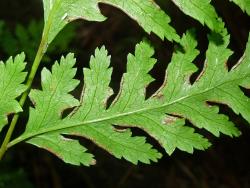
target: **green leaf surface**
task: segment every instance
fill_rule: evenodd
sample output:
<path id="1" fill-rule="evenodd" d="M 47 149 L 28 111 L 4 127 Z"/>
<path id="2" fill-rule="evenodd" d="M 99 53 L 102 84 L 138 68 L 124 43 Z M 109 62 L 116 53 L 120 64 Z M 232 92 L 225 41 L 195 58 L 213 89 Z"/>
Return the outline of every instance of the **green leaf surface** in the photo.
<path id="1" fill-rule="evenodd" d="M 190 77 L 197 69 L 193 62 L 199 52 L 196 49 L 197 43 L 194 37 L 193 31 L 189 31 L 181 38 L 181 48 L 176 50 L 166 71 L 166 77 L 163 84 L 154 95 L 145 100 L 145 89 L 154 79 L 147 73 L 152 69 L 156 62 L 153 58 L 154 50 L 147 42 L 142 42 L 136 46 L 135 55 L 129 54 L 126 72 L 123 76 L 119 92 L 108 108 L 107 101 L 112 94 L 112 90 L 109 86 L 111 78 L 110 58 L 104 48 L 97 49 L 91 59 L 89 68 L 84 68 L 84 84 L 80 102 L 69 94 L 79 82 L 73 79 L 76 70 L 73 68 L 75 61 L 72 54 L 61 60 L 60 64 L 56 63 L 52 68 L 52 73 L 45 68 L 42 73 L 42 90 L 32 90 L 30 96 L 36 108 L 31 108 L 30 115 L 26 130 L 22 135 L 10 143 L 9 147 L 24 140 L 39 147 L 45 148 L 58 156 L 68 163 L 89 165 L 94 163 L 91 155 L 85 152 L 86 148 L 79 149 L 79 144 L 69 149 L 69 142 L 74 142 L 75 137 L 68 140 L 64 136 L 84 137 L 92 141 L 118 158 L 123 158 L 135 164 L 139 161 L 146 163 L 157 160 L 162 156 L 146 142 L 145 138 L 140 136 L 132 136 L 131 128 L 136 127 L 142 130 L 159 142 L 168 154 L 172 154 L 176 148 L 191 153 L 194 149 L 203 150 L 210 146 L 209 141 L 200 134 L 195 132 L 195 128 L 185 124 L 185 120 L 189 120 L 195 127 L 205 129 L 217 137 L 222 133 L 229 136 L 239 136 L 240 132 L 226 115 L 219 113 L 219 108 L 215 105 L 207 102 L 214 102 L 228 105 L 236 114 L 240 114 L 250 123 L 250 111 L 249 98 L 241 91 L 240 87 L 250 88 L 250 43 L 248 43 L 245 54 L 229 72 L 225 63 L 232 53 L 227 47 L 229 42 L 229 36 L 224 29 L 222 41 L 220 36 L 214 33 L 209 36 L 209 45 L 203 70 L 194 83 L 189 82 Z M 71 113 L 62 117 L 63 109 L 74 108 Z M 76 146 L 78 153 L 70 158 L 69 152 L 73 154 Z"/>
<path id="2" fill-rule="evenodd" d="M 151 148 L 151 145 L 145 143 L 145 138 L 141 137 L 132 137 L 131 132 L 127 130 L 120 132 L 114 128 L 107 122 L 103 122 L 98 126 L 93 126 L 89 124 L 71 129 L 71 126 L 82 122 L 83 117 L 76 118 L 76 113 L 72 118 L 61 120 L 61 114 L 64 109 L 79 106 L 79 102 L 67 93 L 74 89 L 78 83 L 78 81 L 73 79 L 76 70 L 71 68 L 75 62 L 71 53 L 66 58 L 62 58 L 60 64 L 57 63 L 53 66 L 51 74 L 46 68 L 42 72 L 42 85 L 43 91 L 35 90 L 31 91 L 30 96 L 36 105 L 35 109 L 31 108 L 30 113 L 30 118 L 27 126 L 26 133 L 31 134 L 46 129 L 54 128 L 54 126 L 66 126 L 70 128 L 62 131 L 53 132 L 48 134 L 42 134 L 27 141 L 39 147 L 47 149 L 58 156 L 66 162 L 76 165 L 80 163 L 86 165 L 94 164 L 88 153 L 84 153 L 86 149 L 79 149 L 79 143 L 69 143 L 75 141 L 68 139 L 66 139 L 62 136 L 58 136 L 61 134 L 75 135 L 87 138 L 104 148 L 118 158 L 124 157 L 126 159 L 136 164 L 138 160 L 149 164 L 149 159 L 156 161 L 161 155 L 155 150 Z M 97 101 L 102 100 L 103 95 L 96 96 L 97 92 L 103 93 L 104 89 L 108 86 L 110 79 L 111 69 L 107 69 L 109 65 L 109 58 L 105 49 L 103 48 L 96 51 L 96 57 L 91 59 L 91 66 L 93 70 L 85 69 L 86 83 L 85 92 L 88 92 L 88 89 L 93 90 L 92 85 L 97 84 L 99 91 L 89 91 L 89 95 L 85 95 L 87 97 L 84 109 L 77 109 L 78 113 L 87 113 L 86 116 L 91 114 L 90 111 L 94 102 Z M 96 108 L 95 114 L 97 114 L 99 109 L 100 112 L 105 112 L 105 108 Z M 101 80 L 102 85 L 96 83 Z M 74 149 L 77 149 L 78 154 L 76 154 Z M 91 85 L 91 88 L 86 87 Z"/>
<path id="3" fill-rule="evenodd" d="M 205 24 L 212 30 L 217 32 L 221 32 L 222 31 L 224 27 L 224 23 L 219 19 L 214 7 L 210 4 L 211 0 L 188 0 L 190 1 L 184 0 L 172 0 L 179 8 L 182 11 L 186 14 L 199 21 L 200 23 L 204 25 Z"/>
<path id="4" fill-rule="evenodd" d="M 228 0 L 232 2 L 233 2 L 237 5 L 244 11 L 249 15 L 250 15 L 250 0 Z"/>
<path id="5" fill-rule="evenodd" d="M 226 78 L 231 76 L 226 68 L 225 63 L 231 54 L 231 51 L 226 48 L 229 41 L 229 36 L 225 33 L 223 44 L 219 45 L 215 44 L 219 42 L 216 33 L 209 38 L 210 43 L 206 55 L 207 57 L 205 61 L 204 69 L 199 77 L 192 86 L 189 82 L 189 77 L 198 69 L 191 63 L 194 59 L 197 52 L 194 48 L 189 48 L 192 46 L 196 46 L 195 42 L 192 38 L 190 34 L 183 38 L 182 45 L 187 47 L 185 48 L 186 54 L 178 53 L 173 56 L 172 62 L 169 66 L 166 73 L 168 83 L 174 83 L 163 88 L 159 92 L 161 95 L 168 96 L 167 101 L 171 104 L 167 109 L 168 113 L 174 113 L 187 119 L 200 128 L 204 128 L 216 136 L 219 136 L 220 132 L 232 136 L 239 136 L 239 131 L 234 126 L 232 122 L 228 121 L 227 117 L 221 114 L 218 114 L 219 109 L 215 106 L 211 106 L 206 103 L 210 101 L 213 102 L 227 103 L 227 101 L 221 101 L 220 97 L 225 96 L 224 89 L 227 82 Z M 232 88 L 238 88 L 238 86 L 231 83 Z M 240 92 L 235 95 L 241 95 L 244 93 Z M 230 100 L 230 96 L 227 96 L 226 100 Z"/>
<path id="6" fill-rule="evenodd" d="M 139 24 L 147 33 L 151 33 L 152 32 L 159 36 L 162 39 L 166 38 L 171 41 L 179 41 L 179 37 L 176 33 L 174 28 L 169 25 L 169 24 L 171 20 L 170 18 L 154 1 L 150 0 L 98 0 L 98 2 L 105 3 L 116 7 L 122 10 L 123 11 L 132 18 L 139 23 Z"/>
<path id="7" fill-rule="evenodd" d="M 60 118 L 63 110 L 69 108 L 79 105 L 79 102 L 67 93 L 74 89 L 78 85 L 79 81 L 73 79 L 76 69 L 72 68 L 75 63 L 73 56 L 73 54 L 69 54 L 66 58 L 62 58 L 60 65 L 56 62 L 53 66 L 52 73 L 46 69 L 43 69 L 42 74 L 42 85 L 43 91 L 36 90 L 32 90 L 30 94 L 31 100 L 36 102 L 36 109 L 31 108 L 30 113 L 30 118 L 27 127 L 26 131 L 29 132 L 38 131 L 44 127 L 48 128 L 55 123 L 60 124 L 61 119 Z M 86 153 L 86 149 L 80 145 L 77 141 L 70 139 L 64 137 L 58 134 L 52 133 L 44 135 L 40 135 L 28 141 L 39 147 L 46 149 L 50 151 L 66 162 L 77 165 L 83 164 L 87 166 L 95 163 L 92 154 Z"/>
<path id="8" fill-rule="evenodd" d="M 26 72 L 23 72 L 26 64 L 24 61 L 25 57 L 24 53 L 18 55 L 13 59 L 12 57 L 8 59 L 5 64 L 3 61 L 0 61 L 0 133 L 2 129 L 8 122 L 7 116 L 12 113 L 17 113 L 22 111 L 21 107 L 16 99 L 19 96 L 25 91 L 26 87 L 26 86 L 22 84 L 24 81 L 26 77 Z"/>
<path id="9" fill-rule="evenodd" d="M 28 141 L 28 143 L 30 143 L 37 146 L 37 147 L 45 149 L 49 151 L 65 162 L 70 164 L 77 165 L 83 164 L 83 165 L 87 166 L 95 164 L 95 161 L 92 154 L 86 153 L 86 148 L 81 145 L 78 141 L 67 138 L 64 137 L 59 134 L 53 133 L 52 133 L 44 135 L 40 135 Z"/>
<path id="10" fill-rule="evenodd" d="M 125 12 L 129 16 L 139 23 L 144 30 L 149 33 L 153 32 L 157 35 L 162 39 L 166 38 L 171 41 L 174 40 L 179 42 L 179 37 L 176 33 L 174 29 L 169 24 L 170 20 L 169 16 L 164 13 L 158 6 L 157 4 L 152 1 L 148 0 L 43 0 L 44 8 L 44 12 L 45 28 L 48 33 L 44 33 L 48 38 L 48 43 L 51 43 L 52 41 L 62 28 L 68 23 L 76 19 L 83 19 L 91 21 L 103 21 L 106 19 L 100 12 L 98 5 L 98 3 L 103 3 L 111 5 L 116 7 L 120 9 Z"/>

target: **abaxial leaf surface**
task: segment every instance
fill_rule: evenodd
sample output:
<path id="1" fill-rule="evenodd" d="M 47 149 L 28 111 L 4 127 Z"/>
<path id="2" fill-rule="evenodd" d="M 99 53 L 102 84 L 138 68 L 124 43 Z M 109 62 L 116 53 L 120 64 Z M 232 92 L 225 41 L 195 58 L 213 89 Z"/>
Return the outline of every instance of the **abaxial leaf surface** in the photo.
<path id="1" fill-rule="evenodd" d="M 24 81 L 26 77 L 26 73 L 24 71 L 23 73 L 26 63 L 24 62 L 25 56 L 23 53 L 18 55 L 13 59 L 12 57 L 8 59 L 5 64 L 3 61 L 0 61 L 0 133 L 2 129 L 8 122 L 7 116 L 12 113 L 17 113 L 22 111 L 21 107 L 16 99 L 16 98 L 24 92 L 26 88 L 26 86 L 22 84 Z"/>
<path id="2" fill-rule="evenodd" d="M 209 3 L 212 1 L 208 0 L 188 0 L 190 1 L 184 0 L 172 0 L 179 8 L 182 11 L 186 14 L 197 20 L 204 25 L 205 24 L 212 30 L 217 32 L 221 32 L 223 30 L 224 26 L 224 24 L 221 19 L 219 19 L 214 7 Z"/>
<path id="3" fill-rule="evenodd" d="M 109 82 L 112 71 L 109 67 L 109 58 L 105 49 L 96 50 L 96 57 L 92 57 L 91 62 L 91 69 L 85 69 L 85 83 L 84 92 L 86 94 L 80 102 L 67 93 L 74 89 L 79 82 L 73 79 L 76 70 L 71 67 L 76 63 L 71 53 L 66 58 L 62 58 L 60 64 L 57 63 L 53 66 L 51 74 L 46 68 L 42 72 L 42 91 L 36 90 L 31 91 L 30 96 L 36 105 L 35 109 L 31 108 L 30 112 L 30 116 L 24 136 L 36 134 L 43 131 L 46 134 L 40 134 L 27 141 L 39 147 L 47 149 L 58 156 L 66 162 L 73 164 L 80 164 L 88 165 L 93 164 L 90 154 L 86 153 L 84 148 L 78 149 L 76 154 L 72 147 L 76 148 L 80 147 L 79 143 L 59 135 L 62 134 L 73 135 L 88 138 L 111 153 L 118 158 L 123 157 L 131 162 L 135 163 L 139 160 L 148 164 L 150 159 L 155 161 L 162 155 L 152 148 L 150 144 L 145 143 L 145 137 L 132 137 L 130 130 L 119 131 L 114 128 L 109 121 L 86 123 L 88 124 L 82 126 L 83 121 L 95 116 L 105 116 L 107 113 L 105 109 L 105 101 L 110 94 Z M 61 115 L 63 110 L 74 106 L 78 106 L 72 115 L 62 120 Z M 51 132 L 50 129 L 56 130 Z M 65 130 L 63 127 L 67 127 Z M 73 145 L 69 143 L 71 141 Z"/>
<path id="4" fill-rule="evenodd" d="M 48 35 L 48 43 L 52 43 L 51 42 L 62 28 L 68 23 L 76 19 L 83 19 L 91 21 L 103 21 L 106 19 L 100 12 L 98 5 L 98 3 L 103 3 L 111 5 L 116 7 L 122 10 L 132 18 L 139 23 L 144 30 L 149 33 L 153 32 L 157 35 L 162 39 L 166 38 L 172 41 L 172 40 L 179 41 L 179 37 L 176 33 L 174 29 L 169 24 L 170 20 L 169 16 L 160 9 L 157 4 L 152 1 L 148 0 L 43 0 L 44 8 L 44 12 L 45 28 L 48 29 L 48 33 L 44 33 L 44 35 Z"/>
<path id="5" fill-rule="evenodd" d="M 229 37 L 224 29 L 223 40 L 214 33 L 209 36 L 209 45 L 206 55 L 203 71 L 192 85 L 189 81 L 191 75 L 198 70 L 193 62 L 199 52 L 195 49 L 197 44 L 192 31 L 188 31 L 181 39 L 182 48 L 175 51 L 166 71 L 166 77 L 163 84 L 156 93 L 145 100 L 145 88 L 154 80 L 148 73 L 157 62 L 152 57 L 154 50 L 147 42 L 142 42 L 136 46 L 134 55 L 128 54 L 127 70 L 122 79 L 119 93 L 108 108 L 107 101 L 113 92 L 109 87 L 112 71 L 110 67 L 110 58 L 104 48 L 97 49 L 90 61 L 90 67 L 84 69 L 84 83 L 82 95 L 79 101 L 69 94 L 77 85 L 78 81 L 73 79 L 76 71 L 73 67 L 75 62 L 71 53 L 59 63 L 54 64 L 51 72 L 46 69 L 42 70 L 42 90 L 32 90 L 30 96 L 35 106 L 30 112 L 30 116 L 25 133 L 11 142 L 9 147 L 24 140 L 39 147 L 45 148 L 58 156 L 68 163 L 89 165 L 94 163 L 91 154 L 86 153 L 86 149 L 75 141 L 76 137 L 83 137 L 92 141 L 118 158 L 122 157 L 135 164 L 139 161 L 146 163 L 157 160 L 162 156 L 146 142 L 145 138 L 140 136 L 132 136 L 131 128 L 136 127 L 144 131 L 159 142 L 168 154 L 172 154 L 176 148 L 191 153 L 194 149 L 203 150 L 210 146 L 209 141 L 200 134 L 196 133 L 194 127 L 203 128 L 218 137 L 221 133 L 231 136 L 239 136 L 240 132 L 226 115 L 219 113 L 219 107 L 208 102 L 214 102 L 228 105 L 236 114 L 240 114 L 250 123 L 250 111 L 249 98 L 241 91 L 240 87 L 250 88 L 250 43 L 248 43 L 245 54 L 229 72 L 225 63 L 232 53 L 227 47 L 229 42 Z M 74 108 L 70 114 L 62 117 L 63 109 Z M 185 125 L 185 120 L 189 120 L 195 127 Z M 75 145 L 69 148 L 71 142 Z M 78 148 L 75 154 L 73 148 Z"/>

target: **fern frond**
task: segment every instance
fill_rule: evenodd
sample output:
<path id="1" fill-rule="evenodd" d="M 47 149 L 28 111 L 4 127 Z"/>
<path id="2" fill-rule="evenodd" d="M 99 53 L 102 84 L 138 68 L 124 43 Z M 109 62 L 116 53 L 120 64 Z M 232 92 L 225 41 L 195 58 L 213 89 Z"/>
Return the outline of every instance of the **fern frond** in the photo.
<path id="1" fill-rule="evenodd" d="M 150 33 L 152 32 L 159 36 L 162 39 L 166 38 L 171 41 L 179 41 L 179 37 L 176 33 L 174 28 L 169 25 L 170 19 L 168 15 L 164 13 L 164 11 L 159 8 L 157 4 L 150 0 L 43 0 L 44 8 L 44 13 L 45 27 L 50 27 L 48 35 L 48 43 L 50 43 L 64 26 L 68 23 L 76 19 L 83 19 L 91 21 L 103 21 L 106 19 L 100 12 L 98 7 L 98 3 L 103 3 L 111 5 L 116 7 L 122 10 L 137 22 L 146 32 Z"/>
<path id="2" fill-rule="evenodd" d="M 105 20 L 107 18 L 102 15 L 97 4 L 104 3 L 119 8 L 138 23 L 147 33 L 153 32 L 162 39 L 166 38 L 170 41 L 180 42 L 180 38 L 173 27 L 170 25 L 171 19 L 154 1 L 150 0 L 43 0 L 45 28 L 48 29 L 48 33 L 44 33 L 48 40 L 48 44 L 50 44 L 57 34 L 62 30 L 65 25 L 74 20 L 79 19 L 83 19 L 91 21 L 96 21 L 100 22 Z M 213 31 L 219 33 L 223 31 L 224 23 L 218 16 L 213 5 L 210 4 L 211 0 L 172 0 L 173 3 L 184 13 L 199 21 L 201 24 L 206 25 Z M 241 7 L 242 10 L 250 14 L 250 0 L 230 0 Z"/>
<path id="3" fill-rule="evenodd" d="M 85 152 L 86 148 L 79 149 L 80 145 L 72 139 L 65 139 L 65 136 L 75 136 L 87 138 L 118 158 L 122 157 L 135 164 L 139 161 L 146 163 L 157 160 L 162 156 L 146 142 L 144 137 L 132 137 L 129 127 L 136 127 L 143 130 L 158 141 L 169 155 L 177 148 L 192 154 L 194 149 L 203 150 L 210 146 L 209 141 L 201 135 L 195 132 L 193 127 L 185 125 L 185 120 L 189 120 L 195 127 L 202 128 L 217 136 L 221 133 L 231 136 L 239 136 L 240 132 L 228 118 L 227 116 L 219 113 L 219 108 L 215 105 L 209 105 L 208 102 L 214 102 L 228 105 L 236 114 L 240 114 L 250 123 L 250 111 L 249 98 L 241 91 L 240 87 L 249 87 L 250 79 L 250 43 L 248 42 L 246 52 L 237 65 L 229 71 L 226 65 L 227 60 L 232 53 L 227 47 L 229 42 L 229 36 L 224 29 L 223 41 L 218 41 L 218 35 L 213 33 L 209 37 L 209 46 L 207 51 L 205 64 L 202 72 L 193 84 L 190 83 L 190 76 L 198 70 L 192 62 L 199 53 L 196 49 L 197 44 L 192 31 L 188 31 L 181 39 L 181 45 L 185 49 L 179 49 L 174 53 L 171 61 L 167 68 L 165 82 L 154 95 L 145 100 L 145 90 L 147 85 L 154 80 L 148 73 L 153 67 L 156 62 L 152 57 L 154 50 L 148 43 L 142 42 L 136 46 L 135 55 L 128 54 L 127 70 L 122 79 L 119 93 L 107 109 L 107 99 L 112 95 L 112 91 L 109 87 L 112 71 L 110 67 L 110 59 L 104 47 L 96 50 L 95 55 L 91 57 L 90 68 L 84 68 L 84 87 L 81 99 L 78 101 L 69 94 L 79 82 L 73 79 L 76 71 L 73 67 L 75 62 L 71 53 L 66 58 L 62 58 L 60 64 L 54 64 L 51 72 L 44 68 L 42 75 L 42 90 L 32 90 L 30 96 L 36 108 L 31 108 L 30 115 L 26 130 L 23 135 L 12 141 L 9 146 L 24 140 L 39 147 L 45 148 L 58 156 L 68 163 L 89 165 L 93 163 L 92 155 Z M 75 107 L 72 112 L 63 119 L 61 114 L 65 109 Z M 123 127 L 122 132 L 113 125 Z M 76 155 L 75 156 L 73 148 L 78 148 Z M 71 142 L 75 144 L 69 148 Z"/>

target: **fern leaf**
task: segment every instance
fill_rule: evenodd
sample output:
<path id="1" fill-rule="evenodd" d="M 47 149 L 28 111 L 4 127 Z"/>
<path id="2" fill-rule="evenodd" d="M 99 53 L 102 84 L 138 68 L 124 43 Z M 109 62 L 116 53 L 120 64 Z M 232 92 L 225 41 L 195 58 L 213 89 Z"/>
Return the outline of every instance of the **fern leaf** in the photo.
<path id="1" fill-rule="evenodd" d="M 76 19 L 83 19 L 91 21 L 103 21 L 106 19 L 100 12 L 98 7 L 98 3 L 103 3 L 111 5 L 119 8 L 140 24 L 143 29 L 148 33 L 152 32 L 159 36 L 162 39 L 166 38 L 171 41 L 174 40 L 179 42 L 179 37 L 176 33 L 174 28 L 169 25 L 170 20 L 169 16 L 164 13 L 158 6 L 157 4 L 152 1 L 148 0 L 43 0 L 44 8 L 44 13 L 45 27 L 49 28 L 48 39 L 48 43 L 52 43 L 51 42 L 62 28 L 68 23 Z"/>
<path id="2" fill-rule="evenodd" d="M 195 149 L 204 150 L 210 146 L 208 140 L 198 133 L 192 127 L 185 125 L 185 120 L 189 120 L 196 127 L 203 128 L 218 137 L 221 133 L 231 136 L 239 136 L 240 132 L 228 118 L 227 116 L 219 113 L 217 105 L 210 105 L 206 102 L 213 102 L 225 104 L 232 108 L 236 114 L 240 114 L 250 123 L 250 111 L 249 98 L 241 91 L 239 86 L 248 88 L 250 81 L 250 43 L 248 43 L 246 52 L 237 65 L 228 71 L 225 63 L 232 53 L 227 47 L 229 42 L 229 36 L 224 29 L 223 41 L 218 41 L 217 34 L 210 34 L 209 39 L 209 45 L 203 71 L 192 85 L 189 81 L 190 77 L 197 69 L 192 62 L 199 53 L 196 49 L 197 42 L 195 41 L 193 32 L 189 31 L 181 38 L 181 45 L 185 49 L 177 49 L 167 69 L 165 82 L 157 92 L 149 98 L 145 100 L 145 87 L 153 80 L 148 73 L 157 61 L 151 57 L 155 51 L 146 41 L 136 45 L 135 55 L 128 54 L 127 71 L 122 78 L 120 91 L 109 107 L 107 108 L 107 99 L 113 94 L 109 85 L 112 71 L 110 67 L 110 58 L 104 48 L 97 49 L 90 61 L 90 68 L 84 68 L 84 89 L 79 102 L 68 93 L 74 89 L 79 81 L 73 79 L 75 72 L 73 55 L 71 54 L 61 60 L 60 64 L 56 63 L 53 67 L 51 74 L 47 69 L 43 69 L 42 80 L 42 90 L 32 90 L 30 96 L 36 107 L 31 109 L 30 116 L 25 133 L 11 142 L 9 146 L 24 140 L 39 147 L 44 148 L 54 153 L 67 162 L 74 164 L 94 164 L 91 155 L 85 152 L 85 148 L 76 150 L 77 154 L 71 159 L 69 153 L 74 153 L 73 149 L 68 148 L 69 143 L 66 144 L 65 136 L 75 136 L 87 138 L 106 150 L 118 158 L 122 157 L 135 164 L 139 161 L 146 163 L 158 160 L 162 156 L 146 142 L 144 137 L 132 136 L 129 127 L 136 127 L 143 130 L 158 141 L 169 155 L 177 148 L 190 153 Z M 62 110 L 75 107 L 73 111 L 63 119 L 61 116 Z M 122 131 L 113 125 L 123 127 Z M 68 142 L 75 142 L 70 138 Z"/>
<path id="3" fill-rule="evenodd" d="M 61 58 L 60 66 L 57 62 L 53 67 L 51 74 L 46 68 L 42 72 L 42 85 L 43 91 L 33 90 L 31 91 L 30 96 L 37 108 L 30 110 L 30 118 L 25 133 L 30 134 L 35 134 L 45 129 L 46 134 L 42 134 L 29 140 L 28 142 L 50 151 L 58 156 L 66 162 L 73 164 L 80 164 L 88 165 L 93 164 L 93 160 L 90 160 L 89 154 L 85 153 L 85 149 L 78 150 L 78 160 L 75 158 L 71 159 L 68 157 L 69 153 L 64 151 L 70 151 L 74 156 L 74 151 L 69 148 L 71 140 L 67 139 L 65 140 L 63 136 L 57 136 L 62 133 L 62 132 L 58 131 L 50 133 L 49 128 L 58 129 L 53 126 L 67 126 L 63 134 L 82 136 L 88 138 L 114 155 L 119 158 L 123 157 L 136 164 L 138 160 L 149 164 L 149 159 L 156 161 L 161 155 L 155 150 L 151 148 L 151 145 L 145 143 L 145 138 L 141 137 L 131 137 L 131 132 L 127 130 L 123 132 L 119 132 L 107 122 L 100 123 L 100 126 L 92 126 L 92 124 L 72 128 L 70 127 L 82 123 L 83 116 L 78 118 L 76 114 L 69 118 L 65 118 L 62 122 L 61 118 L 61 114 L 64 109 L 79 106 L 79 102 L 67 93 L 73 90 L 79 82 L 73 79 L 75 73 L 75 69 L 71 69 L 75 62 L 72 53 L 65 58 Z M 96 57 L 91 59 L 91 70 L 87 69 L 85 70 L 86 84 L 84 91 L 88 93 L 84 105 L 85 107 L 83 111 L 77 108 L 77 113 L 84 113 L 89 116 L 92 114 L 92 109 L 94 115 L 105 112 L 105 100 L 102 100 L 103 96 L 108 97 L 103 94 L 107 87 L 107 94 L 110 95 L 108 86 L 111 74 L 111 69 L 108 69 L 109 63 L 109 58 L 104 48 L 101 49 L 96 51 Z M 97 102 L 98 108 L 92 108 L 95 102 Z M 99 105 L 100 99 L 103 103 L 103 108 Z M 75 147 L 79 147 L 75 142 Z M 54 144 L 58 142 L 58 146 Z M 56 132 L 59 134 L 55 136 Z M 82 160 L 86 158 L 89 160 Z"/>
<path id="4" fill-rule="evenodd" d="M 5 62 L 0 61 L 0 133 L 2 129 L 8 122 L 7 118 L 7 114 L 8 115 L 12 113 L 17 113 L 23 111 L 17 100 L 15 99 L 24 92 L 26 88 L 26 86 L 22 84 L 26 78 L 26 74 L 27 73 L 23 72 L 26 63 L 24 63 L 25 56 L 22 52 L 22 54 L 18 55 L 13 59 L 12 57 L 7 60 L 6 64 L 3 63 Z"/>
<path id="5" fill-rule="evenodd" d="M 224 27 L 224 23 L 219 19 L 214 7 L 210 4 L 210 0 L 188 0 L 190 1 L 182 0 L 172 0 L 180 9 L 182 11 L 186 14 L 197 20 L 204 25 L 205 24 L 212 30 L 217 32 L 221 32 L 222 31 Z"/>
<path id="6" fill-rule="evenodd" d="M 122 10 L 132 18 L 137 21 L 142 28 L 148 33 L 152 32 L 159 36 L 162 40 L 166 38 L 171 41 L 179 41 L 179 37 L 176 33 L 174 28 L 169 25 L 169 24 L 171 20 L 170 18 L 154 1 L 150 0 L 99 0 L 98 2 L 110 4 L 111 5 L 117 7 Z"/>
<path id="7" fill-rule="evenodd" d="M 61 120 L 60 118 L 63 110 L 69 108 L 79 105 L 79 102 L 72 96 L 67 93 L 71 91 L 79 84 L 79 81 L 73 79 L 77 70 L 73 68 L 75 62 L 73 58 L 73 54 L 69 54 L 66 58 L 62 58 L 60 65 L 56 62 L 52 69 L 52 73 L 46 69 L 43 69 L 42 74 L 42 87 L 43 91 L 35 90 L 30 91 L 30 98 L 36 105 L 35 109 L 30 108 L 30 118 L 27 127 L 26 132 L 33 132 L 38 131 L 42 129 L 52 127 L 54 123 L 60 124 Z M 80 145 L 77 141 L 63 137 L 53 132 L 45 135 L 39 135 L 38 137 L 32 138 L 29 142 L 39 147 L 46 149 L 50 151 L 66 162 L 77 165 L 82 164 L 88 166 L 94 163 L 93 155 L 86 153 L 86 149 Z"/>
<path id="8" fill-rule="evenodd" d="M 187 47 L 185 48 L 186 54 L 190 53 L 190 56 L 185 56 L 181 53 L 177 53 L 173 58 L 172 62 L 169 66 L 166 74 L 168 79 L 167 80 L 170 84 L 160 90 L 159 93 L 167 97 L 168 103 L 171 104 L 167 109 L 167 113 L 174 113 L 186 118 L 199 128 L 204 128 L 216 136 L 219 136 L 220 132 L 232 136 L 239 136 L 239 131 L 234 126 L 232 122 L 228 121 L 227 117 L 221 114 L 218 114 L 218 107 L 209 105 L 205 102 L 211 101 L 221 103 L 228 104 L 227 100 L 230 100 L 230 95 L 226 96 L 225 94 L 230 91 L 224 91 L 227 87 L 231 86 L 231 88 L 239 89 L 238 85 L 229 82 L 227 86 L 228 79 L 230 79 L 231 75 L 226 68 L 225 63 L 231 54 L 231 51 L 226 48 L 229 42 L 229 37 L 224 31 L 224 39 L 223 44 L 219 45 L 216 43 L 220 43 L 217 38 L 216 34 L 211 35 L 209 39 L 210 43 L 206 54 L 207 56 L 202 73 L 192 86 L 189 82 L 189 77 L 197 70 L 191 62 L 195 58 L 195 54 L 190 47 L 189 43 L 194 45 L 194 42 L 190 36 L 183 37 L 182 45 Z M 239 91 L 236 95 L 243 95 L 243 93 Z M 225 96 L 225 101 L 221 100 Z M 189 59 L 185 58 L 189 57 Z"/>
<path id="9" fill-rule="evenodd" d="M 228 0 L 232 2 L 233 2 L 239 6 L 244 12 L 245 10 L 247 14 L 250 15 L 250 0 Z"/>

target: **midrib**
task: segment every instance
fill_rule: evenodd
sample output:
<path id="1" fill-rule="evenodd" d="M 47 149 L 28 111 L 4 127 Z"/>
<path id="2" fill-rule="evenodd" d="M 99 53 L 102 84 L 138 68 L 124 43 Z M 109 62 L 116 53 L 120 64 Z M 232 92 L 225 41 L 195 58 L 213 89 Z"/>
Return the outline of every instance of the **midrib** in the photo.
<path id="1" fill-rule="evenodd" d="M 250 74 L 249 74 L 237 79 L 226 80 L 228 81 L 219 84 L 213 87 L 208 88 L 200 92 L 199 92 L 189 95 L 184 96 L 169 103 L 165 103 L 161 105 L 154 106 L 147 108 L 136 109 L 136 110 L 128 112 L 121 113 L 96 119 L 85 121 L 84 121 L 81 123 L 68 126 L 60 126 L 60 125 L 44 129 L 45 130 L 41 129 L 41 130 L 34 133 L 30 133 L 24 134 L 10 142 L 8 146 L 9 147 L 11 147 L 16 144 L 20 142 L 31 138 L 39 135 L 49 133 L 54 131 L 58 131 L 66 129 L 72 128 L 89 124 L 97 123 L 105 121 L 109 121 L 113 119 L 121 118 L 127 116 L 139 113 L 141 113 L 149 111 L 158 109 L 165 108 L 176 103 L 189 98 L 192 97 L 204 94 L 205 93 L 217 88 L 225 84 L 239 80 L 246 79 L 244 78 L 250 77 Z"/>

